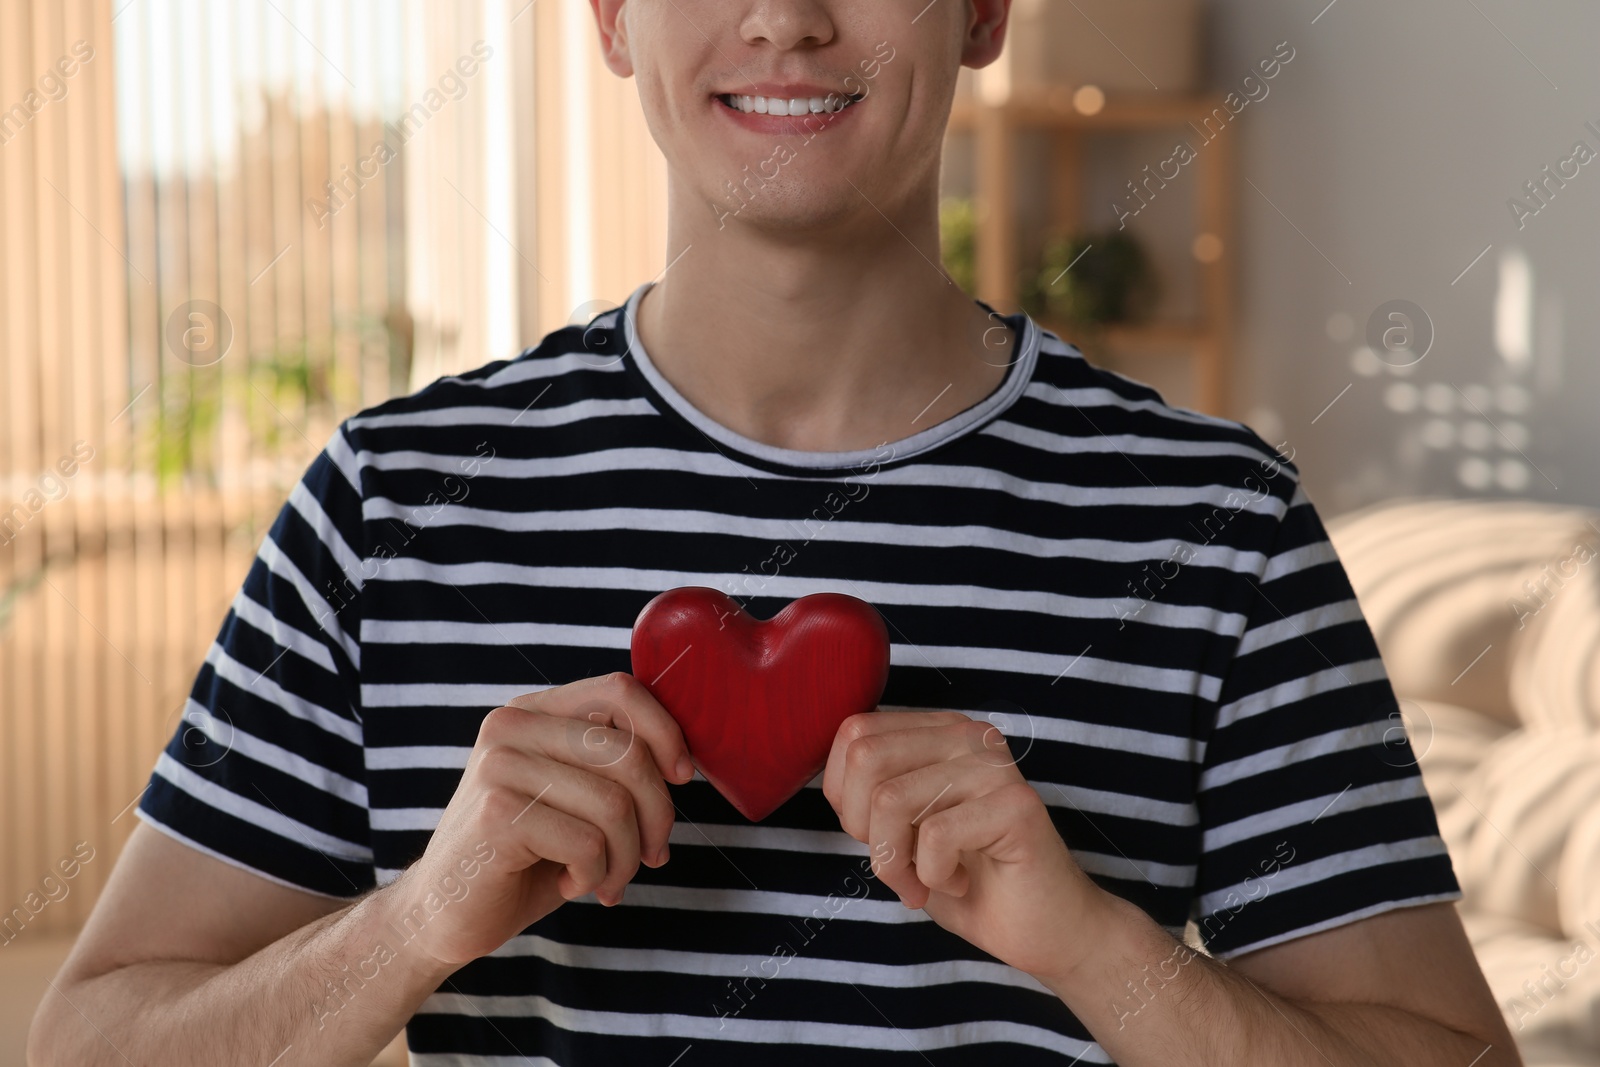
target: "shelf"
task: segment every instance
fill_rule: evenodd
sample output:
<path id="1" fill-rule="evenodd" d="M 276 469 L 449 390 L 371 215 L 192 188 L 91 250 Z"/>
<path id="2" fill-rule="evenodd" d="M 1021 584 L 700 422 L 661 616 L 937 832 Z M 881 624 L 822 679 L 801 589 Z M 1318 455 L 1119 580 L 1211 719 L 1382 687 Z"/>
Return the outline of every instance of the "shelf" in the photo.
<path id="1" fill-rule="evenodd" d="M 1213 146 L 1197 153 L 1189 188 L 1194 201 L 1194 234 L 1216 237 L 1225 253 L 1234 248 L 1235 137 L 1217 137 L 1214 131 L 1227 128 L 1233 118 L 1219 93 L 1111 93 L 1095 115 L 1082 114 L 1073 104 L 1074 87 L 1016 87 L 1003 101 L 993 102 L 973 93 L 958 94 L 947 130 L 972 136 L 972 193 L 979 216 L 974 252 L 977 295 L 992 306 L 1014 310 L 1018 304 L 1021 271 L 1018 199 L 1019 142 L 1025 134 L 1040 133 L 1048 151 L 1045 226 L 1050 233 L 1071 234 L 1083 229 L 1086 134 L 1176 130 L 1192 144 L 1200 137 Z M 1192 400 L 1186 406 L 1226 416 L 1233 315 L 1233 256 L 1219 258 L 1201 259 L 1200 298 L 1204 313 L 1196 320 L 1172 320 L 1087 328 L 1041 321 L 1041 325 L 1103 359 L 1158 368 L 1160 376 L 1180 367 L 1174 356 L 1189 360 Z M 1206 122 L 1218 108 L 1226 118 Z"/>
<path id="2" fill-rule="evenodd" d="M 1016 91 L 1006 103 L 991 107 L 972 97 L 956 98 L 948 128 L 952 133 L 976 130 L 980 113 L 992 113 L 1014 126 L 1078 130 L 1082 131 L 1148 129 L 1199 123 L 1220 107 L 1229 117 L 1220 94 L 1199 95 L 1155 94 L 1110 96 L 1102 110 L 1091 116 L 1079 112 L 1073 105 L 1071 87 Z"/>

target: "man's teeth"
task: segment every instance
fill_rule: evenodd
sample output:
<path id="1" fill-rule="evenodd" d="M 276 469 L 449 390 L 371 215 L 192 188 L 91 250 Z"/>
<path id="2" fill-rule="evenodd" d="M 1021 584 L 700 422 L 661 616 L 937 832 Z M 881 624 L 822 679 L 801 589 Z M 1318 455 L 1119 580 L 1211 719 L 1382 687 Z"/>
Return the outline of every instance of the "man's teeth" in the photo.
<path id="1" fill-rule="evenodd" d="M 851 96 L 831 93 L 824 97 L 794 98 L 781 98 L 745 95 L 726 95 L 722 98 L 733 108 L 747 113 L 766 114 L 776 116 L 796 116 L 839 112 L 854 102 Z"/>

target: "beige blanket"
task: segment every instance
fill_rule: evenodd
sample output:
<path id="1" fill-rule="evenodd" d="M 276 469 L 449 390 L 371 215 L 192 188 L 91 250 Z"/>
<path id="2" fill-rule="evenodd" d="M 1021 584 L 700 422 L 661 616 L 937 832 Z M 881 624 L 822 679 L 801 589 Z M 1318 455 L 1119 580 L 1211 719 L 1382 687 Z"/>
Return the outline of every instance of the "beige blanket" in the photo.
<path id="1" fill-rule="evenodd" d="M 1600 515 L 1551 505 L 1423 500 L 1381 505 L 1329 522 L 1331 534 L 1382 652 L 1465 896 L 1461 910 L 1485 971 L 1530 1064 L 1600 1063 Z"/>

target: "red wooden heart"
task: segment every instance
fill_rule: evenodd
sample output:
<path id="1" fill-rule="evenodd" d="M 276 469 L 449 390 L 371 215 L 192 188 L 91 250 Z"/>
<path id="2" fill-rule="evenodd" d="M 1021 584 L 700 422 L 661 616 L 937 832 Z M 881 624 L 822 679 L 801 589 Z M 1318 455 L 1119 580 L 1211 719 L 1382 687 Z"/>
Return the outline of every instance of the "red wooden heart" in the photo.
<path id="1" fill-rule="evenodd" d="M 837 728 L 849 715 L 874 710 L 886 684 L 889 662 L 889 637 L 878 610 L 862 600 L 840 593 L 817 593 L 793 601 L 767 622 L 755 620 L 727 595 L 705 587 L 684 587 L 667 591 L 650 601 L 636 618 L 631 637 L 632 671 L 680 725 L 692 757 L 703 776 L 749 820 L 759 822 L 796 793 L 824 767 Z"/>

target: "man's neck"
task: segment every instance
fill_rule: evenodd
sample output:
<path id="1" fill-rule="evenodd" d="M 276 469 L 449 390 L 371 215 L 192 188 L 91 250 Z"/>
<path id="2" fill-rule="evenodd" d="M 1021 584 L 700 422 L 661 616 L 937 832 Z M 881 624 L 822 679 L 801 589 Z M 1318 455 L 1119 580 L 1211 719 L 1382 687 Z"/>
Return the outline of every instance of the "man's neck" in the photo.
<path id="1" fill-rule="evenodd" d="M 1014 354 L 1015 337 L 952 283 L 939 267 L 939 237 L 935 210 L 901 211 L 892 219 L 872 209 L 865 218 L 799 236 L 760 231 L 731 218 L 721 230 L 704 206 L 672 204 L 669 248 L 684 252 L 641 302 L 636 323 L 642 343 L 660 372 L 694 406 L 724 427 L 768 445 L 807 451 L 843 451 L 874 448 L 921 432 L 982 400 L 998 387 Z"/>

